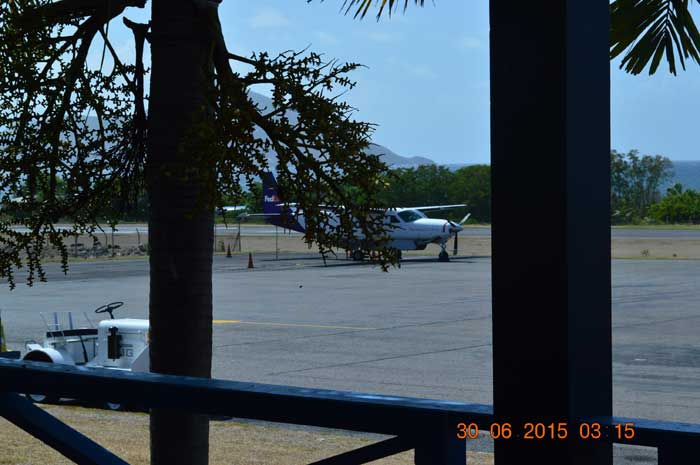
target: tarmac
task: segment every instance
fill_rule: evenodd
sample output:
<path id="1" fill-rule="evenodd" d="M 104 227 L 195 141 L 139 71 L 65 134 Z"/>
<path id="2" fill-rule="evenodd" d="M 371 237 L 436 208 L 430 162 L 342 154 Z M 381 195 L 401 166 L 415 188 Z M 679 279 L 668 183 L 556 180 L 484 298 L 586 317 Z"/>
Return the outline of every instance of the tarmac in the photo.
<path id="1" fill-rule="evenodd" d="M 458 257 L 447 263 L 439 263 L 432 257 L 408 257 L 400 268 L 384 273 L 374 266 L 338 259 L 323 263 L 316 254 L 281 254 L 278 261 L 270 253 L 254 255 L 255 269 L 246 269 L 248 254 L 214 258 L 214 377 L 237 380 L 492 404 L 490 257 Z M 700 260 L 638 260 L 613 260 L 613 332 L 614 414 L 618 416 L 700 423 Z M 39 312 L 68 311 L 87 312 L 110 301 L 124 301 L 126 306 L 116 311 L 117 316 L 148 317 L 148 264 L 145 259 L 75 262 L 66 277 L 58 264 L 46 264 L 48 282 L 29 287 L 20 283 L 14 291 L 0 286 L 0 306 L 10 349 L 22 349 L 25 340 L 41 338 L 45 328 Z M 618 463 L 653 463 L 654 449 L 617 448 Z M 471 446 L 488 451 L 491 441 L 479 441 Z"/>

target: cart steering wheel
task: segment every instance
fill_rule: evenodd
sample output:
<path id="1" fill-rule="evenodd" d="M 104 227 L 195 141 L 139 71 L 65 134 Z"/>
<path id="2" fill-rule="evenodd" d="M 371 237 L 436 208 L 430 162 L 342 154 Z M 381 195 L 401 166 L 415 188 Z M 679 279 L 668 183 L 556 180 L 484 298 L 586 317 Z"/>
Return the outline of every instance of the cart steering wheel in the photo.
<path id="1" fill-rule="evenodd" d="M 113 312 L 114 310 L 123 306 L 124 304 L 123 302 L 117 301 L 118 302 L 114 302 L 103 305 L 95 309 L 94 312 L 98 314 L 103 313 L 109 313 L 110 317 L 110 319 L 114 319 Z"/>

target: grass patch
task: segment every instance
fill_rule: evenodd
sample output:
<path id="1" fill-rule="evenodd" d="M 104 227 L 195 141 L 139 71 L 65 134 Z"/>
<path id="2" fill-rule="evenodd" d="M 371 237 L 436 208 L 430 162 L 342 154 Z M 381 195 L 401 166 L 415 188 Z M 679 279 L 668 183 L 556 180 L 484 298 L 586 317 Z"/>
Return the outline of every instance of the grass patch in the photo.
<path id="1" fill-rule="evenodd" d="M 336 432 L 320 432 L 316 429 L 305 430 L 230 421 L 226 422 L 212 422 L 210 429 L 210 465 L 247 464 L 263 464 L 274 465 L 305 464 L 325 458 L 375 442 L 372 436 L 365 437 L 354 434 L 344 434 Z M 133 465 L 149 464 L 148 414 L 115 412 L 76 407 L 56 406 L 43 406 L 48 412 L 99 443 Z M 41 464 L 61 465 L 72 463 L 46 445 L 4 420 L 0 418 L 0 465 Z M 408 452 L 371 463 L 387 465 L 413 465 L 413 451 Z M 493 454 L 468 452 L 468 463 L 476 465 L 489 465 L 493 463 Z"/>

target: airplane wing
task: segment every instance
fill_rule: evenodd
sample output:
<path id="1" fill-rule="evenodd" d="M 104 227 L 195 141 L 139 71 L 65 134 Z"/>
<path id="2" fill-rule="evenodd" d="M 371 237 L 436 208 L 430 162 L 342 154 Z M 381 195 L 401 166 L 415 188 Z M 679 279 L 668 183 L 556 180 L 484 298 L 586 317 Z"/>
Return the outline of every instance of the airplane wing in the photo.
<path id="1" fill-rule="evenodd" d="M 469 205 L 463 204 L 455 204 L 451 205 L 445 205 L 425 206 L 411 207 L 407 207 L 407 209 L 420 210 L 418 211 L 440 210 L 450 209 L 455 208 L 466 207 Z"/>
<path id="2" fill-rule="evenodd" d="M 263 218 L 279 216 L 282 214 L 280 213 L 243 213 L 239 215 L 238 214 L 238 218 L 244 219 L 254 217 Z"/>
<path id="3" fill-rule="evenodd" d="M 237 205 L 233 206 L 224 206 L 223 205 L 222 210 L 226 212 L 235 211 L 239 211 L 244 210 L 248 208 L 246 205 Z"/>
<path id="4" fill-rule="evenodd" d="M 344 207 L 341 205 L 332 205 L 318 204 L 317 207 L 321 210 L 327 210 L 337 212 L 343 211 Z M 283 207 L 298 208 L 299 204 L 295 203 L 278 203 L 277 206 Z"/>

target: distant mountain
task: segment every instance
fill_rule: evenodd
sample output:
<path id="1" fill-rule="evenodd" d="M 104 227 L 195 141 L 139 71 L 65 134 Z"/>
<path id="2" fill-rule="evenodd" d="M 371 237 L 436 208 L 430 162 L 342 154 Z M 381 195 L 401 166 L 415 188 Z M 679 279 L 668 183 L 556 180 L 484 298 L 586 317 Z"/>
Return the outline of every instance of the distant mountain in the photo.
<path id="1" fill-rule="evenodd" d="M 700 190 L 700 161 L 673 161 L 674 175 L 671 181 L 662 187 L 662 191 L 664 194 L 667 187 L 670 187 L 677 183 L 681 184 L 688 189 Z"/>
<path id="2" fill-rule="evenodd" d="M 405 157 L 397 154 L 388 148 L 378 144 L 371 143 L 368 150 L 369 154 L 380 156 L 383 161 L 392 168 L 414 168 L 421 165 L 430 164 L 436 164 L 433 160 L 422 156 Z M 259 109 L 269 111 L 274 107 L 271 99 L 261 94 L 254 92 L 250 92 L 251 98 Z M 273 168 L 276 164 L 276 156 L 272 151 L 267 154 L 268 164 Z M 88 119 L 88 125 L 92 128 L 97 129 L 98 125 L 96 117 L 90 116 Z M 295 112 L 289 111 L 286 116 L 289 118 L 290 122 L 295 123 L 297 119 Z M 265 133 L 260 128 L 256 128 L 255 135 L 260 138 L 265 138 Z"/>
<path id="3" fill-rule="evenodd" d="M 411 157 L 405 157 L 397 154 L 388 148 L 378 144 L 371 143 L 367 152 L 373 155 L 378 155 L 388 165 L 393 168 L 411 168 L 427 164 L 435 164 L 435 162 L 429 158 L 417 156 Z M 259 93 L 250 92 L 251 99 L 262 110 L 266 109 L 269 110 L 274 107 L 271 99 Z M 274 167 L 276 162 L 274 153 L 271 152 L 267 154 L 269 165 Z M 291 111 L 286 113 L 291 122 L 296 122 L 296 113 Z M 255 133 L 260 137 L 264 137 L 263 131 L 259 129 Z"/>
<path id="4" fill-rule="evenodd" d="M 447 167 L 449 170 L 454 171 L 469 166 L 475 165 L 475 163 L 453 163 L 451 164 L 447 164 L 443 166 Z"/>
<path id="5" fill-rule="evenodd" d="M 393 168 L 414 168 L 421 165 L 434 164 L 436 163 L 428 158 L 419 156 L 407 157 L 400 156 L 382 145 L 371 143 L 367 152 L 368 154 L 377 155 L 388 165 Z"/>

